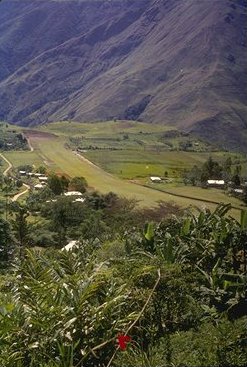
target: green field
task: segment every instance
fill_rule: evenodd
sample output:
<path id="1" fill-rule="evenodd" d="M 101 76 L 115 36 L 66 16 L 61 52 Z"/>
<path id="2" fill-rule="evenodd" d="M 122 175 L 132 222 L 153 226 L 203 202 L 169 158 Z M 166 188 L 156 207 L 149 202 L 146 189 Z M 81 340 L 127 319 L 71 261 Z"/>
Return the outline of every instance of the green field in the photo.
<path id="1" fill-rule="evenodd" d="M 8 166 L 6 162 L 0 157 L 0 163 L 1 161 L 0 168 L 0 173 L 1 175 Z"/>
<path id="2" fill-rule="evenodd" d="M 220 202 L 227 202 L 227 200 L 235 207 L 239 208 L 239 209 L 243 208 L 243 202 L 239 199 L 235 197 L 231 196 L 220 189 L 214 188 L 207 188 L 207 189 L 194 186 L 177 186 L 175 187 L 169 184 L 168 185 L 164 184 L 155 184 L 149 183 L 148 186 L 153 188 L 154 184 L 158 189 L 163 190 L 167 193 L 184 196 L 189 197 L 200 200 Z"/>
<path id="3" fill-rule="evenodd" d="M 143 150 L 147 149 L 156 151 L 169 150 L 177 150 L 178 148 L 179 142 L 194 141 L 199 146 L 193 147 L 199 150 L 203 148 L 206 149 L 206 144 L 188 135 L 177 137 L 164 138 L 164 135 L 171 131 L 178 133 L 172 126 L 154 125 L 145 123 L 128 121 L 110 121 L 108 122 L 104 122 L 91 124 L 87 123 L 62 122 L 51 124 L 46 124 L 41 127 L 41 131 L 46 132 L 51 132 L 57 135 L 70 136 L 71 138 L 71 144 L 78 145 L 85 149 L 87 148 L 92 149 L 126 149 Z"/>
<path id="4" fill-rule="evenodd" d="M 121 132 L 126 132 L 136 134 L 141 133 L 158 133 L 172 129 L 173 127 L 166 126 L 160 125 L 153 125 L 145 123 L 128 121 L 108 121 L 106 122 L 87 123 L 65 122 L 54 122 L 56 123 L 42 125 L 39 129 L 41 131 L 50 132 L 58 135 L 71 136 L 75 136 L 80 134 L 84 134 L 89 137 L 100 136 L 111 137 L 112 135 L 121 134 Z"/>
<path id="5" fill-rule="evenodd" d="M 114 191 L 119 195 L 137 199 L 141 206 L 156 206 L 158 201 L 173 201 L 183 207 L 193 206 L 215 208 L 215 204 L 203 202 L 207 201 L 231 203 L 235 206 L 241 208 L 239 200 L 226 195 L 221 191 L 212 189 L 208 190 L 181 185 L 178 178 L 183 170 L 196 164 L 201 165 L 209 156 L 209 152 L 189 152 L 157 150 L 154 143 L 165 130 L 164 126 L 127 122 L 114 122 L 90 124 L 80 124 L 63 122 L 43 126 L 38 129 L 28 130 L 29 138 L 34 151 L 7 152 L 6 157 L 10 160 L 14 167 L 24 164 L 28 164 L 36 166 L 46 165 L 48 171 L 66 174 L 71 177 L 76 176 L 84 176 L 87 180 L 90 187 L 103 193 Z M 92 149 L 77 155 L 72 150 L 70 137 L 77 138 L 83 136 L 82 140 L 90 141 L 94 144 L 105 143 L 105 149 Z M 149 176 L 154 175 L 163 176 L 166 170 L 172 181 L 168 184 L 150 184 Z M 145 148 L 136 142 L 136 136 L 141 130 L 145 140 Z M 224 159 L 230 154 L 224 152 L 215 152 L 211 154 L 220 161 Z M 239 210 L 233 209 L 231 214 L 239 219 Z M 111 146 L 112 142 L 117 142 L 119 148 L 113 151 Z M 237 154 L 231 154 L 232 158 L 236 160 L 242 160 L 241 156 Z M 119 133 L 121 137 L 128 132 L 129 139 L 119 139 Z M 189 197 L 180 197 L 175 195 L 187 196 Z M 140 183 L 148 186 L 144 187 Z M 159 191 L 164 190 L 168 192 Z"/>
<path id="6" fill-rule="evenodd" d="M 184 169 L 188 169 L 195 165 L 201 165 L 210 156 L 219 161 L 224 161 L 229 155 L 236 164 L 241 163 L 247 175 L 247 165 L 242 156 L 236 153 L 216 152 L 211 152 L 208 146 L 203 146 L 201 142 L 191 137 L 185 137 L 166 139 L 163 138 L 164 134 L 171 130 L 176 131 L 171 127 L 126 121 L 111 121 L 92 124 L 88 123 L 60 122 L 45 125 L 40 128 L 40 131 L 52 133 L 67 138 L 67 143 L 71 149 L 80 149 L 85 157 L 108 172 L 125 179 L 135 179 L 146 178 L 152 175 L 164 176 L 166 171 L 169 177 L 176 179 L 180 177 Z M 176 149 L 176 142 L 180 139 L 196 141 L 198 151 L 180 151 Z M 173 149 L 166 144 L 166 141 L 173 145 Z M 204 147 L 204 152 L 199 151 Z"/>
<path id="7" fill-rule="evenodd" d="M 194 165 L 200 165 L 209 157 L 209 153 L 202 153 L 167 151 L 164 152 L 132 150 L 133 151 L 125 150 L 120 151 L 86 151 L 83 155 L 106 170 L 123 178 L 132 179 L 143 177 L 145 178 L 153 175 L 164 176 L 166 170 L 168 173 L 168 177 L 178 178 L 184 169 L 190 168 Z"/>
<path id="8" fill-rule="evenodd" d="M 12 163 L 14 167 L 17 167 L 21 165 L 34 165 L 34 168 L 44 164 L 44 161 L 41 156 L 34 151 L 35 152 L 25 151 L 7 151 L 9 152 L 4 152 L 4 154 L 8 160 Z"/>

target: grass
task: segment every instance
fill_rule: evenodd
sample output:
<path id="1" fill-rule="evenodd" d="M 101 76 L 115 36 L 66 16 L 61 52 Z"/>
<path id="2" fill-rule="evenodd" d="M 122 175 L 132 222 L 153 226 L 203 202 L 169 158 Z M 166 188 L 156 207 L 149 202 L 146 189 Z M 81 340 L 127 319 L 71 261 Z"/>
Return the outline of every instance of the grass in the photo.
<path id="1" fill-rule="evenodd" d="M 83 153 L 87 158 L 103 168 L 110 173 L 115 174 L 122 178 L 133 179 L 143 177 L 149 177 L 152 175 L 164 176 L 165 172 L 168 172 L 168 177 L 175 178 L 179 178 L 185 169 L 189 169 L 196 165 L 200 166 L 209 158 L 210 154 L 209 152 L 193 152 L 171 151 L 164 151 L 158 152 L 155 150 L 122 150 L 112 151 L 106 150 L 102 151 L 96 150 L 89 150 Z M 230 154 L 224 155 L 227 153 L 221 152 L 216 152 L 211 154 L 213 158 L 222 161 Z"/>
<path id="2" fill-rule="evenodd" d="M 5 163 L 5 159 L 4 161 L 0 156 L 0 163 L 1 161 L 0 169 L 0 173 L 1 175 L 8 166 L 6 162 Z"/>
<path id="3" fill-rule="evenodd" d="M 211 149 L 193 137 L 186 137 L 164 138 L 163 134 L 169 130 L 175 131 L 173 127 L 128 121 L 108 121 L 110 122 L 91 123 L 59 122 L 45 125 L 40 128 L 40 131 L 53 133 L 59 136 L 70 137 L 69 144 L 72 150 L 79 147 L 83 150 L 83 154 L 91 161 L 98 165 L 108 172 L 125 179 L 133 179 L 155 175 L 163 176 L 167 170 L 169 177 L 178 178 L 183 170 L 191 168 L 195 164 L 200 166 L 211 154 L 215 160 L 224 161 L 229 155 L 232 156 L 232 160 L 237 162 L 243 160 L 241 155 L 233 153 L 205 151 Z M 167 141 L 175 148 L 182 139 L 185 141 L 197 141 L 199 152 L 188 152 L 173 150 L 167 145 Z M 243 167 L 247 169 L 246 161 Z M 199 151 L 203 148 L 204 152 Z"/>
<path id="4" fill-rule="evenodd" d="M 55 171 L 65 173 L 70 176 L 85 176 L 90 186 L 103 193 L 114 191 L 119 195 L 137 199 L 140 203 L 141 206 L 155 206 L 157 202 L 161 200 L 166 201 L 174 201 L 179 205 L 183 207 L 195 206 L 200 207 L 207 207 L 211 209 L 215 208 L 215 204 L 207 203 L 187 198 L 173 196 L 172 193 L 164 193 L 156 190 L 156 187 L 152 188 L 143 187 L 119 178 L 106 172 L 102 169 L 79 157 L 70 150 L 65 148 L 64 145 L 66 141 L 65 137 L 60 136 L 53 140 L 38 138 L 33 138 L 31 142 L 37 154 L 42 156 L 47 161 L 51 162 L 51 166 Z M 239 210 L 233 209 L 231 213 L 234 217 L 239 218 Z M 226 196 L 224 202 L 230 202 Z M 190 159 L 188 155 L 187 159 Z"/>
<path id="5" fill-rule="evenodd" d="M 140 177 L 148 177 L 152 175 L 164 176 L 165 171 L 167 171 L 169 177 L 179 177 L 182 171 L 191 167 L 196 164 L 198 165 L 203 163 L 208 158 L 209 154 L 205 153 L 180 152 L 172 151 L 161 152 L 144 150 L 134 150 L 132 151 L 125 150 L 121 151 L 87 151 L 84 155 L 90 160 L 101 166 L 106 170 L 123 178 L 134 179 Z"/>
<path id="6" fill-rule="evenodd" d="M 106 121 L 108 122 L 87 123 L 65 122 L 57 122 L 50 124 L 45 124 L 38 129 L 41 131 L 46 131 L 51 132 L 58 135 L 71 136 L 75 136 L 80 134 L 84 134 L 88 137 L 103 136 L 107 137 L 118 134 L 124 131 L 125 132 L 136 134 L 141 132 L 144 133 L 158 133 L 172 129 L 175 127 L 171 127 L 162 125 L 154 125 L 145 123 L 128 121 Z"/>
<path id="7" fill-rule="evenodd" d="M 235 197 L 230 196 L 222 190 L 215 188 L 210 188 L 206 189 L 198 187 L 192 186 L 184 186 L 170 187 L 165 184 L 158 184 L 158 188 L 165 191 L 166 192 L 177 195 L 183 195 L 189 197 L 190 197 L 201 200 L 215 201 L 219 203 L 229 202 L 235 207 L 239 208 L 239 209 L 243 208 L 243 202 L 237 198 Z M 152 184 L 150 184 L 150 187 L 152 187 Z"/>
<path id="8" fill-rule="evenodd" d="M 42 159 L 42 156 L 37 154 L 34 150 L 34 152 L 26 151 L 7 151 L 9 152 L 4 152 L 4 154 L 8 160 L 12 163 L 14 167 L 17 167 L 21 165 L 34 165 L 35 167 L 39 167 L 40 165 L 44 165 L 44 159 Z"/>
<path id="9" fill-rule="evenodd" d="M 164 126 L 125 122 L 114 122 L 91 124 L 79 124 L 62 122 L 39 127 L 36 131 L 56 134 L 57 137 L 42 134 L 30 136 L 30 140 L 35 151 L 7 152 L 6 156 L 15 167 L 25 163 L 37 166 L 45 164 L 50 171 L 66 174 L 71 177 L 78 176 L 84 176 L 87 180 L 90 187 L 103 193 L 114 191 L 119 195 L 138 200 L 141 206 L 151 207 L 156 205 L 158 201 L 173 201 L 182 207 L 196 206 L 214 209 L 216 205 L 202 200 L 210 200 L 220 202 L 230 202 L 234 205 L 240 207 L 238 199 L 229 197 L 215 189 L 206 190 L 195 188 L 180 186 L 174 184 L 150 185 L 152 187 L 145 187 L 129 181 L 139 177 L 138 181 L 146 185 L 147 179 L 151 174 L 163 176 L 166 170 L 169 177 L 178 177 L 183 170 L 196 164 L 200 165 L 208 158 L 209 153 L 170 151 L 158 151 L 155 147 L 155 140 L 164 129 Z M 72 150 L 65 147 L 68 142 L 68 137 L 77 137 L 81 134 L 85 135 L 86 139 L 96 142 L 104 142 L 106 146 L 116 138 L 123 135 L 127 131 L 129 135 L 128 141 L 120 140 L 123 150 L 90 150 L 83 154 L 87 159 L 78 157 Z M 125 148 L 127 144 L 131 145 L 135 140 L 135 134 L 140 134 L 140 130 L 150 147 L 144 150 L 143 146 Z M 222 152 L 212 154 L 220 160 L 225 159 L 226 153 Z M 230 212 L 236 218 L 240 218 L 239 210 L 234 209 Z M 176 196 L 172 194 L 187 196 L 189 198 Z M 168 190 L 167 194 L 159 190 Z M 237 159 L 240 155 L 232 155 Z M 88 161 L 96 163 L 95 165 Z M 191 197 L 199 200 L 194 200 Z"/>

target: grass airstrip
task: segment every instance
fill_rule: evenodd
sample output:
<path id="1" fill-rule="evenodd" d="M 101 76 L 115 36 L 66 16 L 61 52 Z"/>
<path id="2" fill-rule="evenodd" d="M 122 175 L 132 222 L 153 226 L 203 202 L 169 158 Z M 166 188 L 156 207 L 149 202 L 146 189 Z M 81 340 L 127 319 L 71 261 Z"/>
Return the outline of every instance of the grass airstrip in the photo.
<path id="1" fill-rule="evenodd" d="M 111 121 L 92 124 L 88 123 L 61 122 L 44 125 L 38 128 L 23 130 L 35 150 L 19 152 L 5 152 L 5 155 L 15 167 L 22 164 L 31 164 L 35 166 L 46 165 L 49 171 L 66 174 L 71 177 L 76 176 L 83 176 L 87 179 L 89 186 L 103 193 L 114 191 L 119 195 L 137 199 L 142 206 L 155 206 L 158 201 L 173 201 L 183 207 L 192 206 L 214 208 L 217 202 L 229 202 L 236 208 L 230 213 L 239 219 L 239 210 L 242 206 L 240 200 L 228 196 L 222 191 L 215 189 L 204 189 L 182 185 L 179 179 L 182 171 L 191 167 L 196 164 L 199 166 L 211 155 L 219 160 L 223 160 L 231 154 L 233 160 L 243 165 L 247 165 L 240 154 L 231 153 L 206 151 L 205 146 L 199 141 L 195 142 L 197 151 L 177 151 L 176 146 L 188 138 L 175 136 L 168 140 L 168 146 L 163 138 L 170 128 L 159 125 L 154 125 L 126 121 L 120 122 Z M 150 175 L 164 176 L 165 172 L 171 180 L 169 184 L 150 184 Z M 76 147 L 81 149 L 79 154 L 75 152 Z M 173 150 L 169 149 L 173 146 Z"/>

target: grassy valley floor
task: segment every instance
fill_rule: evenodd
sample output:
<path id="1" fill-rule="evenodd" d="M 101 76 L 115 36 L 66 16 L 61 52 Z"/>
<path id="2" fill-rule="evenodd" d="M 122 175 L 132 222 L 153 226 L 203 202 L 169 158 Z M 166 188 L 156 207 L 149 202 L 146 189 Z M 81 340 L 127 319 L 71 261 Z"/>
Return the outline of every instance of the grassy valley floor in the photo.
<path id="1" fill-rule="evenodd" d="M 164 150 L 164 144 L 158 149 L 160 139 L 166 131 L 165 126 L 126 122 L 110 122 L 91 124 L 85 124 L 63 122 L 46 125 L 32 130 L 24 130 L 34 151 L 12 151 L 3 153 L 15 167 L 22 164 L 29 164 L 35 167 L 45 165 L 50 172 L 65 174 L 71 177 L 78 176 L 84 176 L 87 180 L 90 187 L 102 193 L 113 191 L 119 195 L 138 200 L 140 206 L 151 207 L 156 206 L 159 201 L 173 201 L 182 207 L 188 207 L 192 206 L 214 208 L 218 202 L 230 203 L 235 207 L 230 214 L 239 219 L 241 206 L 240 200 L 226 195 L 223 191 L 215 189 L 202 189 L 197 187 L 183 186 L 178 183 L 179 176 L 183 170 L 191 167 L 196 164 L 201 165 L 209 156 L 211 152 L 188 152 Z M 163 176 L 166 170 L 171 181 L 167 184 L 151 184 L 149 178 L 152 174 Z M 221 160 L 230 155 L 236 160 L 240 161 L 243 157 L 235 153 L 213 152 L 213 156 Z M 73 149 L 73 141 L 96 147 L 96 149 L 81 149 L 80 154 Z M 141 140 L 136 138 L 141 135 Z M 176 144 L 173 138 L 172 144 Z"/>

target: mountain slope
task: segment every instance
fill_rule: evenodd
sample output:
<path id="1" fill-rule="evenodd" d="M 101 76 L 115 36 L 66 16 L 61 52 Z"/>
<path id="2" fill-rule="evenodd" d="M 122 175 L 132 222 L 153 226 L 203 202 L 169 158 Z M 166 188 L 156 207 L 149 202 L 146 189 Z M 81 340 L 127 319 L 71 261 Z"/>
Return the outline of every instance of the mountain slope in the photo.
<path id="1" fill-rule="evenodd" d="M 84 0 L 80 1 L 66 0 L 62 1 L 48 0 L 43 1 L 31 0 L 5 0 L 0 5 L 0 55 L 1 59 L 0 78 L 0 118 L 18 124 L 26 125 L 43 123 L 49 121 L 69 119 L 83 121 L 115 118 L 128 119 L 138 119 L 149 122 L 159 122 L 190 130 L 215 142 L 219 141 L 227 147 L 246 146 L 247 133 L 246 52 L 246 5 L 244 1 L 215 0 L 140 0 L 136 1 L 124 0 Z"/>

